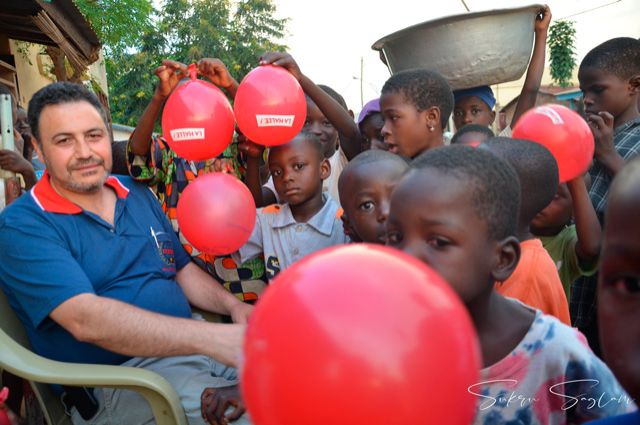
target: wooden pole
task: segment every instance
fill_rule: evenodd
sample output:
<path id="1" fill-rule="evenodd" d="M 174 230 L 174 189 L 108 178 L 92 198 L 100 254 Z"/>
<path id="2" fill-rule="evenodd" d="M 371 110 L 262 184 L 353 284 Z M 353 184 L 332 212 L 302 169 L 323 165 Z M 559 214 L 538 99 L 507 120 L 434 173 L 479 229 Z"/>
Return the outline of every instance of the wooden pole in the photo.
<path id="1" fill-rule="evenodd" d="M 0 96 L 0 122 L 1 136 L 0 141 L 1 145 L 0 148 L 15 151 L 13 127 L 12 100 L 10 95 L 4 94 Z M 0 203 L 0 211 L 20 196 L 21 192 L 20 182 L 15 173 L 6 170 L 0 169 Z"/>

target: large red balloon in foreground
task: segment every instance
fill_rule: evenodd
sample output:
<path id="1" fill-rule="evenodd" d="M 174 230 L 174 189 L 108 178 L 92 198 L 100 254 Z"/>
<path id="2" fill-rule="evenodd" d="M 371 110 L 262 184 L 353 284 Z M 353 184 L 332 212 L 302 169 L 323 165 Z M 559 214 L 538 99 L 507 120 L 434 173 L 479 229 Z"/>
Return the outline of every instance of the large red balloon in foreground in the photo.
<path id="1" fill-rule="evenodd" d="M 565 182 L 573 179 L 584 173 L 590 166 L 594 152 L 594 137 L 588 125 L 580 115 L 568 108 L 561 105 L 547 104 L 533 109 L 527 112 L 519 119 L 514 128 L 512 134 L 514 138 L 531 140 L 545 146 L 555 157 L 559 170 L 559 182 Z"/>
<path id="2" fill-rule="evenodd" d="M 177 207 L 177 218 L 180 231 L 191 245 L 200 251 L 214 255 L 225 255 L 235 252 L 247 242 L 255 226 L 256 214 L 256 207 L 252 196 L 249 190 L 242 182 L 232 175 L 220 173 L 210 173 L 198 177 L 188 185 L 181 195 Z"/>
<path id="3" fill-rule="evenodd" d="M 252 314 L 246 335 L 244 365 L 241 382 L 243 395 L 250 415 L 256 425 L 310 425 L 469 424 L 473 418 L 476 398 L 467 391 L 468 386 L 477 383 L 480 364 L 478 344 L 472 323 L 461 301 L 439 275 L 417 260 L 391 248 L 362 244 L 354 244 L 324 250 L 306 258 L 281 273 L 269 287 Z"/>
<path id="4" fill-rule="evenodd" d="M 306 119 L 306 101 L 304 93 L 298 81 L 287 71 L 281 67 L 270 65 L 264 65 L 254 69 L 243 79 L 238 88 L 234 102 L 234 111 L 239 129 L 250 141 L 266 146 L 272 146 L 284 144 L 291 140 L 300 132 Z"/>
<path id="5" fill-rule="evenodd" d="M 234 118 L 232 109 L 228 100 L 221 90 L 211 83 L 196 79 L 195 67 L 190 65 L 191 80 L 177 87 L 169 97 L 164 108 L 162 119 L 163 135 L 171 148 L 181 157 L 188 160 L 204 160 L 214 158 L 223 152 L 232 140 L 234 131 Z"/>

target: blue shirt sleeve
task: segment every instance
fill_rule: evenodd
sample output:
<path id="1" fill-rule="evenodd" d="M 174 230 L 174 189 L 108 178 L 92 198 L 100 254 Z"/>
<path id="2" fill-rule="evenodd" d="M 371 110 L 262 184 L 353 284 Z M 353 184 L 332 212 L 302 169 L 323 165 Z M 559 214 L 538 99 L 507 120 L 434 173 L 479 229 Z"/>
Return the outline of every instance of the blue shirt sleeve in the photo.
<path id="1" fill-rule="evenodd" d="M 22 222 L 22 228 L 17 228 L 4 220 L 0 221 L 0 250 L 2 257 L 0 264 L 0 278 L 3 289 L 11 302 L 19 304 L 20 310 L 24 311 L 27 317 L 21 319 L 30 321 L 34 328 L 39 327 L 48 316 L 50 312 L 70 298 L 85 293 L 95 293 L 91 282 L 70 251 L 62 237 L 47 223 L 37 223 L 32 220 Z"/>

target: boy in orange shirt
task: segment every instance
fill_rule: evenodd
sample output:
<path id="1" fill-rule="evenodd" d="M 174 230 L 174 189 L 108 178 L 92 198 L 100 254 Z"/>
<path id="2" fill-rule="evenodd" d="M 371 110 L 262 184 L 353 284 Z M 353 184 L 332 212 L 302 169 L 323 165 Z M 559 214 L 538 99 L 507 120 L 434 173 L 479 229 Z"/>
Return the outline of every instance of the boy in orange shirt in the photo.
<path id="1" fill-rule="evenodd" d="M 556 266 L 540 241 L 531 234 L 529 224 L 535 216 L 553 200 L 557 190 L 559 178 L 557 163 L 549 151 L 540 144 L 524 140 L 496 137 L 479 146 L 490 151 L 510 163 L 517 172 L 520 183 L 522 201 L 520 207 L 517 234 L 522 251 L 520 260 L 513 274 L 505 281 L 496 283 L 496 291 L 504 296 L 515 298 L 528 305 L 541 310 L 545 313 L 554 316 L 567 325 L 571 325 L 567 299 Z"/>

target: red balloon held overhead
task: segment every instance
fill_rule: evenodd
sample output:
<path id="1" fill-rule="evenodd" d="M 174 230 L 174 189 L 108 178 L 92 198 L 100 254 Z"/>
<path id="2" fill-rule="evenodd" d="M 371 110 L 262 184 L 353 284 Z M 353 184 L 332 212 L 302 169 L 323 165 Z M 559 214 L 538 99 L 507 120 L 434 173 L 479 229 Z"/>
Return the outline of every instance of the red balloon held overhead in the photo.
<path id="1" fill-rule="evenodd" d="M 225 255 L 236 251 L 246 243 L 250 236 L 255 225 L 256 215 L 256 207 L 252 196 L 249 190 L 242 182 L 232 175 L 220 173 L 211 173 L 198 177 L 188 185 L 181 195 L 177 207 L 177 218 L 180 231 L 192 246 L 202 252 L 214 255 Z"/>
<path id="2" fill-rule="evenodd" d="M 354 244 L 326 249 L 306 258 L 280 273 L 257 304 L 249 323 L 245 339 L 241 387 L 248 411 L 255 425 L 350 425 L 427 424 L 468 425 L 474 416 L 476 399 L 467 389 L 477 383 L 481 364 L 476 334 L 465 307 L 447 283 L 436 273 L 418 260 L 392 248 L 363 244 Z"/>
<path id="3" fill-rule="evenodd" d="M 272 146 L 284 144 L 291 140 L 300 132 L 306 119 L 306 101 L 304 93 L 297 80 L 287 71 L 281 67 L 270 65 L 265 65 L 256 68 L 244 77 L 238 88 L 234 102 L 234 111 L 239 129 L 250 141 L 266 146 Z"/>
<path id="4" fill-rule="evenodd" d="M 204 160 L 214 158 L 223 152 L 232 140 L 234 129 L 234 121 L 233 112 L 228 100 L 221 90 L 211 83 L 196 79 L 195 65 L 189 65 L 191 80 L 177 87 L 169 97 L 164 108 L 162 119 L 163 134 L 170 147 L 179 156 L 188 160 Z"/>
<path id="5" fill-rule="evenodd" d="M 564 106 L 552 104 L 547 104 L 533 109 L 525 113 L 517 122 L 512 132 L 513 138 L 530 140 L 545 146 L 552 154 L 558 163 L 560 182 L 567 182 L 583 174 L 590 166 L 593 156 L 595 147 L 593 134 L 587 123 L 579 114 Z"/>

